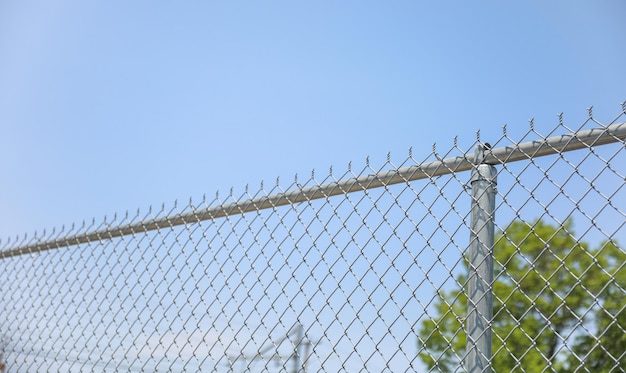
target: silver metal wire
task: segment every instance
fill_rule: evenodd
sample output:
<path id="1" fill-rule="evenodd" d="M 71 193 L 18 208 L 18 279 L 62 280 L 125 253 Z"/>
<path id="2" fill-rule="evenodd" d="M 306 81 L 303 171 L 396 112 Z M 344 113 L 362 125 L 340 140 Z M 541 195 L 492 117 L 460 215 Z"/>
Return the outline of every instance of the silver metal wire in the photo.
<path id="1" fill-rule="evenodd" d="M 544 372 L 559 371 L 614 372 L 626 369 L 626 311 L 621 300 L 626 294 L 626 253 L 620 244 L 626 241 L 625 114 L 623 109 L 615 119 L 605 125 L 591 116 L 572 129 L 561 118 L 549 136 L 541 136 L 531 124 L 518 142 L 505 131 L 491 136 L 489 148 L 478 161 L 473 148 L 486 145 L 478 138 L 465 150 L 456 143 L 444 155 L 435 150 L 417 160 L 412 151 L 398 162 L 389 157 L 382 165 L 349 166 L 343 174 L 331 169 L 324 177 L 314 173 L 287 186 L 275 185 L 192 203 L 121 216 L 0 243 L 1 286 L 0 362 L 11 372 L 52 371 L 396 372 L 407 371 L 464 371 L 468 293 L 468 255 L 472 196 L 469 171 L 481 163 L 496 166 L 498 180 L 495 205 L 494 275 L 492 280 L 493 316 L 485 325 L 493 335 L 490 362 L 495 371 Z"/>

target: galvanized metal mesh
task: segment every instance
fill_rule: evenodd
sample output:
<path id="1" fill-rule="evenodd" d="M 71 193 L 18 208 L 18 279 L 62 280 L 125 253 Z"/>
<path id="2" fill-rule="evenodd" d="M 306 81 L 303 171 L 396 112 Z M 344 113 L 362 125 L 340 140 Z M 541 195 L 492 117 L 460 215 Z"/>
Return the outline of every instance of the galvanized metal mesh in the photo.
<path id="1" fill-rule="evenodd" d="M 465 336 L 467 265 L 472 197 L 469 176 L 479 139 L 467 149 L 454 145 L 448 152 L 416 157 L 411 151 L 403 160 L 364 165 L 298 179 L 286 186 L 272 185 L 160 209 L 130 214 L 2 243 L 0 257 L 2 361 L 9 372 L 52 371 L 395 372 L 412 371 L 465 371 Z M 506 131 L 490 138 L 491 150 L 485 153 L 485 162 L 497 164 L 496 235 L 493 291 L 494 315 L 487 328 L 493 335 L 492 368 L 497 371 L 542 372 L 559 371 L 614 372 L 626 370 L 625 252 L 620 243 L 625 242 L 626 205 L 623 112 L 610 123 L 598 123 L 592 116 L 574 129 L 560 122 L 550 134 L 538 134 L 531 125 L 523 138 L 511 139 Z M 545 141 L 558 135 L 584 132 L 587 137 L 567 136 L 561 143 Z M 582 149 L 568 152 L 570 144 Z"/>

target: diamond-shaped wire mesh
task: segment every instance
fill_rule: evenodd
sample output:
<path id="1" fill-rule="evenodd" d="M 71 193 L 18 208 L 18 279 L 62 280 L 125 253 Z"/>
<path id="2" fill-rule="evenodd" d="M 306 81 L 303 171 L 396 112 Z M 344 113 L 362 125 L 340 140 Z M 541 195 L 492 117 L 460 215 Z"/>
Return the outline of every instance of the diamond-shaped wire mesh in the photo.
<path id="1" fill-rule="evenodd" d="M 623 141 L 609 145 L 595 146 L 517 164 L 504 164 L 498 175 L 499 203 L 497 210 L 500 235 L 494 251 L 496 266 L 494 324 L 494 371 L 499 367 L 512 367 L 512 371 L 528 372 L 540 371 L 613 372 L 626 371 L 626 313 L 623 300 L 626 295 L 626 253 L 625 249 L 626 197 L 624 164 L 626 156 Z M 583 125 L 602 125 L 591 118 Z M 527 136 L 539 135 L 532 128 Z M 557 129 L 576 130 L 560 125 Z"/>
<path id="2" fill-rule="evenodd" d="M 313 175 L 283 188 L 278 184 L 181 206 L 176 206 L 4 243 L 0 251 L 3 283 L 1 344 L 2 361 L 10 372 L 61 371 L 382 372 L 425 371 L 464 371 L 467 265 L 472 197 L 469 170 L 477 142 L 467 150 L 454 145 L 445 155 L 434 151 L 422 159 L 409 155 L 398 163 L 389 158 L 380 166 L 349 167 L 343 174 Z M 622 300 L 626 294 L 626 254 L 620 243 L 626 242 L 624 140 L 568 152 L 553 149 L 554 156 L 498 159 L 498 149 L 519 149 L 518 144 L 567 133 L 617 124 L 622 116 L 605 125 L 591 118 L 576 129 L 561 123 L 548 136 L 541 135 L 532 128 L 517 142 L 504 132 L 492 145 L 498 169 L 497 179 L 494 299 L 492 366 L 494 371 L 542 372 L 547 371 L 614 372 L 626 370 L 626 311 Z M 418 179 L 421 165 L 437 165 Z"/>

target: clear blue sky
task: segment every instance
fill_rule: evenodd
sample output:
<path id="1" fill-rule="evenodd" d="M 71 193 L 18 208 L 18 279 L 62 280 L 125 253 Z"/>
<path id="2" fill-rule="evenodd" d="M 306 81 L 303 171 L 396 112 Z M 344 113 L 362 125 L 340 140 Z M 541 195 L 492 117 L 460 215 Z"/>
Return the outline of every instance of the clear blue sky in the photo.
<path id="1" fill-rule="evenodd" d="M 513 136 L 524 133 L 532 116 L 539 131 L 549 133 L 561 111 L 573 126 L 586 118 L 586 107 L 593 105 L 599 120 L 608 120 L 618 113 L 626 96 L 625 1 L 536 1 L 504 2 L 331 1 L 297 2 L 22 1 L 2 0 L 0 4 L 0 165 L 0 238 L 13 236 L 147 206 L 214 195 L 216 191 L 241 190 L 248 182 L 254 190 L 262 179 L 272 184 L 279 175 L 287 186 L 295 173 L 308 175 L 313 167 L 325 174 L 331 164 L 342 171 L 349 161 L 383 160 L 389 150 L 402 159 L 410 146 L 417 158 L 430 152 L 432 142 L 447 151 L 457 134 L 461 148 L 473 142 L 478 129 L 485 139 L 500 137 L 502 124 L 507 124 Z"/>

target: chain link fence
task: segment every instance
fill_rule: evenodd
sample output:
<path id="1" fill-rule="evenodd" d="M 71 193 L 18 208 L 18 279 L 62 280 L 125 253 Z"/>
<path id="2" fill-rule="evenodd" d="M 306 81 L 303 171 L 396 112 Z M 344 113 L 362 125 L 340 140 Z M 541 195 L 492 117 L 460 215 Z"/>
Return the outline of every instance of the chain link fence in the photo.
<path id="1" fill-rule="evenodd" d="M 391 372 L 419 371 L 613 372 L 626 371 L 626 252 L 621 245 L 626 242 L 625 125 L 625 109 L 610 123 L 599 123 L 591 113 L 583 123 L 572 128 L 560 120 L 551 133 L 543 136 L 531 124 L 522 138 L 510 138 L 506 130 L 487 144 L 479 138 L 466 150 L 456 143 L 443 155 L 435 150 L 422 157 L 411 152 L 402 160 L 346 168 L 345 172 L 314 173 L 283 188 L 280 183 L 178 205 L 129 214 L 0 243 L 0 282 L 2 286 L 0 343 L 3 368 L 8 372 L 56 371 L 229 372 Z"/>

